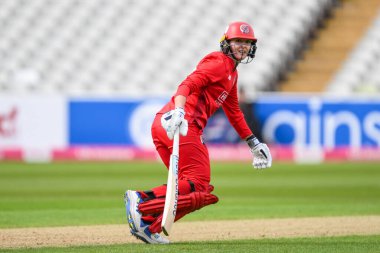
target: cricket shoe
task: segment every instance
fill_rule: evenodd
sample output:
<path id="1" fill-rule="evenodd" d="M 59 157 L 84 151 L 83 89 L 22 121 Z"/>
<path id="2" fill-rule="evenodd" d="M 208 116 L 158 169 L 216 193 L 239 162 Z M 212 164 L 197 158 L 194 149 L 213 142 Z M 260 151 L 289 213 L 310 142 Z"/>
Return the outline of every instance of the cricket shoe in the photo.
<path id="1" fill-rule="evenodd" d="M 169 242 L 169 240 L 163 237 L 158 233 L 151 233 L 149 229 L 149 225 L 144 223 L 145 222 L 141 221 L 141 229 L 137 232 L 132 232 L 131 230 L 132 235 L 148 244 L 168 244 Z"/>
<path id="2" fill-rule="evenodd" d="M 141 196 L 138 192 L 129 190 L 127 190 L 126 194 L 125 192 L 124 200 L 126 208 L 126 213 L 131 233 L 136 232 L 137 232 L 140 227 L 141 215 L 139 211 L 138 210 L 138 206 L 142 201 Z"/>
<path id="3" fill-rule="evenodd" d="M 125 195 L 125 203 L 127 216 L 131 234 L 137 238 L 149 244 L 168 244 L 170 240 L 163 238 L 160 234 L 156 233 L 151 233 L 149 229 L 149 224 L 145 224 L 141 218 L 141 214 L 138 209 L 138 205 L 143 202 L 143 201 L 139 192 L 128 190 Z"/>

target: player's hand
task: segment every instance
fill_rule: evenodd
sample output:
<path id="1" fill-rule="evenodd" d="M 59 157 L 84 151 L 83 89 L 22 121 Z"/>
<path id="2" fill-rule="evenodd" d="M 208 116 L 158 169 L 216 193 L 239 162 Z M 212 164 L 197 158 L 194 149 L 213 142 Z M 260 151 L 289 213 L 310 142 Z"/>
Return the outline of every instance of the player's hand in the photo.
<path id="1" fill-rule="evenodd" d="M 186 119 L 184 118 L 185 114 L 184 108 L 178 107 L 162 115 L 161 120 L 162 127 L 166 130 L 169 139 L 172 140 L 174 136 L 175 131 L 179 128 L 179 131 L 181 135 L 186 136 L 188 131 L 188 123 Z"/>
<path id="2" fill-rule="evenodd" d="M 255 136 L 254 138 L 247 140 L 247 142 L 250 147 L 251 151 L 253 155 L 253 163 L 254 168 L 259 169 L 263 169 L 271 167 L 272 163 L 272 157 L 269 149 L 267 145 L 258 141 L 258 140 Z"/>

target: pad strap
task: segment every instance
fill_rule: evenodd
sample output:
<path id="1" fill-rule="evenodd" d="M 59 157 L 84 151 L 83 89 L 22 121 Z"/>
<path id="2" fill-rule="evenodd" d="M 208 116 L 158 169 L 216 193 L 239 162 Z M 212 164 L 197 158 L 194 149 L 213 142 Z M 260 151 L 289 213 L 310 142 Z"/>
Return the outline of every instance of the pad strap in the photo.
<path id="1" fill-rule="evenodd" d="M 190 184 L 191 192 L 195 192 L 195 187 L 194 183 L 190 180 L 188 180 L 189 186 Z"/>
<path id="2" fill-rule="evenodd" d="M 156 198 L 155 197 L 155 196 L 152 190 L 147 190 L 149 191 L 144 191 L 145 195 L 146 193 L 147 199 L 148 200 Z"/>
<path id="3" fill-rule="evenodd" d="M 187 195 L 178 195 L 177 210 L 179 211 L 185 209 L 191 212 L 199 209 L 203 207 L 217 202 L 218 198 L 214 195 L 210 193 L 200 192 L 194 192 Z M 165 202 L 165 198 L 157 198 L 152 200 L 146 201 L 139 205 L 139 210 L 143 216 L 146 215 L 153 215 L 162 214 L 164 209 Z"/>

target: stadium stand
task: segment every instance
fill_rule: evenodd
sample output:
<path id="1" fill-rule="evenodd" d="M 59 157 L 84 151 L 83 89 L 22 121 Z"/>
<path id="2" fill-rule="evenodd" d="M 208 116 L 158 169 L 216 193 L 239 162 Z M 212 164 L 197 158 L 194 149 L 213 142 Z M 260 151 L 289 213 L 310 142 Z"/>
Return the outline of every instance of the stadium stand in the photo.
<path id="1" fill-rule="evenodd" d="M 379 30 L 375 28 L 378 21 L 375 22 L 372 28 L 369 28 L 375 19 L 379 19 L 380 13 L 379 14 L 380 0 L 342 0 L 337 8 L 334 8 L 333 17 L 325 20 L 325 24 L 319 30 L 302 57 L 296 64 L 295 71 L 289 73 L 286 79 L 282 81 L 279 85 L 281 91 L 292 92 L 326 92 L 336 94 L 350 93 L 362 90 L 366 90 L 371 91 L 376 90 L 375 83 L 372 79 L 370 71 L 379 60 L 379 42 L 378 38 Z"/>
<path id="2" fill-rule="evenodd" d="M 328 93 L 341 93 L 345 94 L 362 93 L 372 94 L 380 92 L 380 15 L 379 11 L 377 18 L 355 48 L 350 54 L 343 66 L 328 85 L 327 90 Z"/>
<path id="3" fill-rule="evenodd" d="M 258 39 L 258 51 L 255 60 L 250 67 L 240 67 L 240 84 L 244 86 L 248 96 L 254 96 L 255 92 L 274 90 L 278 81 L 291 66 L 320 22 L 335 4 L 336 0 L 257 0 L 253 1 L 233 0 L 200 0 L 188 1 L 166 0 L 149 1 L 127 0 L 67 0 L 63 1 L 47 0 L 1 0 L 0 5 L 0 93 L 23 93 L 28 92 L 69 94 L 93 94 L 154 95 L 171 93 L 193 68 L 203 55 L 211 51 L 219 50 L 218 45 L 219 38 L 229 22 L 242 19 L 254 25 Z"/>

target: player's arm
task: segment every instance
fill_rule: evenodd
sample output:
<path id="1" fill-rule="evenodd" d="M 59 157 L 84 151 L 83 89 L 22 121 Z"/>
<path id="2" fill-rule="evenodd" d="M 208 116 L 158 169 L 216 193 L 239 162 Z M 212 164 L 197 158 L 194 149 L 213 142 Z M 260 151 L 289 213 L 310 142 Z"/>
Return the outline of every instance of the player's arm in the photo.
<path id="1" fill-rule="evenodd" d="M 249 128 L 246 122 L 243 114 L 240 109 L 238 101 L 237 90 L 237 85 L 235 84 L 229 95 L 226 100 L 223 104 L 223 109 L 232 126 L 233 126 L 242 139 L 246 141 L 253 155 L 253 166 L 258 169 L 262 169 L 271 167 L 272 159 L 270 151 L 266 144 L 261 142 L 257 139 Z"/>
<path id="2" fill-rule="evenodd" d="M 177 95 L 177 97 L 176 95 L 174 99 L 175 107 L 178 108 L 176 107 L 184 108 L 186 103 L 187 98 L 183 95 Z"/>
<path id="3" fill-rule="evenodd" d="M 241 139 L 246 139 L 254 134 L 252 132 L 251 130 L 246 122 L 244 115 L 241 110 L 239 105 L 237 91 L 237 87 L 236 82 L 235 84 L 229 92 L 227 99 L 223 103 L 222 107 L 230 123 L 239 135 Z"/>
<path id="4" fill-rule="evenodd" d="M 166 131 L 169 139 L 173 139 L 174 134 L 177 128 L 180 127 L 180 132 L 183 136 L 187 134 L 188 126 L 187 120 L 185 118 L 185 110 L 184 110 L 186 102 L 188 96 L 194 92 L 200 93 L 205 87 L 211 83 L 216 82 L 224 77 L 225 70 L 224 65 L 222 58 L 215 55 L 208 55 L 199 63 L 195 71 L 194 71 L 180 84 L 174 97 L 175 109 L 163 115 L 161 122 L 163 127 Z"/>
<path id="5" fill-rule="evenodd" d="M 209 85 L 219 81 L 225 77 L 225 64 L 221 56 L 211 54 L 202 59 L 200 63 L 198 64 L 196 69 L 189 75 L 187 77 L 179 86 L 175 95 L 182 95 L 186 97 L 195 92 L 199 93 L 203 90 Z"/>

